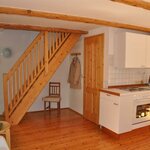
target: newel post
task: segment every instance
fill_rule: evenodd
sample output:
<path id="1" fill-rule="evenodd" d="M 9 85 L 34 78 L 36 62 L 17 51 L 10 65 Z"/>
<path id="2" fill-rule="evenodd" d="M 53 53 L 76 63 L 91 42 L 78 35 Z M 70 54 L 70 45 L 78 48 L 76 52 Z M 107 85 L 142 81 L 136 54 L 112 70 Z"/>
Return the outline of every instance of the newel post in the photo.
<path id="1" fill-rule="evenodd" d="M 48 31 L 45 31 L 44 36 L 44 58 L 45 62 L 44 60 L 45 64 L 44 62 L 45 68 L 45 74 L 49 73 L 48 72 Z"/>
<path id="2" fill-rule="evenodd" d="M 7 75 L 5 72 L 3 75 L 3 88 L 4 102 L 4 109 L 5 119 L 7 122 L 9 117 L 8 106 L 8 88 L 7 79 Z"/>

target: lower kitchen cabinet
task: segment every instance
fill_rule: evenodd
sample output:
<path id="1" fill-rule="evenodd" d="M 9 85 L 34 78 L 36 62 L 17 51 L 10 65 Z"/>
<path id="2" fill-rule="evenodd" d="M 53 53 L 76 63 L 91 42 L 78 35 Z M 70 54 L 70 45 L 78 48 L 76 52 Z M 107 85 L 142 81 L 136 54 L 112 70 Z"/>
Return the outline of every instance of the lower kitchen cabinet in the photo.
<path id="1" fill-rule="evenodd" d="M 120 106 L 118 97 L 116 96 L 104 93 L 103 92 L 101 96 L 100 107 L 100 121 L 101 125 L 115 132 L 118 132 L 119 126 L 119 114 Z"/>
<path id="2" fill-rule="evenodd" d="M 119 134 L 131 131 L 132 129 L 132 100 L 127 96 L 117 96 L 110 94 L 102 92 L 100 94 L 100 113 L 99 124 L 104 127 L 118 134 Z"/>

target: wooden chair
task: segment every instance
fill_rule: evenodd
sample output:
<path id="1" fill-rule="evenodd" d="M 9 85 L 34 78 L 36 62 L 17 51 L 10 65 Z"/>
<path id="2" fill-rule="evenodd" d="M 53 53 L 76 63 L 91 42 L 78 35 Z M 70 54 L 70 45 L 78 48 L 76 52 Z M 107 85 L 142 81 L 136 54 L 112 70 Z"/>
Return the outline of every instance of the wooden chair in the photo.
<path id="1" fill-rule="evenodd" d="M 48 109 L 50 110 L 51 108 L 51 102 L 53 102 L 57 103 L 57 109 L 60 109 L 60 104 L 61 98 L 60 91 L 61 93 L 60 86 L 60 82 L 50 82 L 49 85 L 49 96 L 43 97 L 42 99 L 44 102 L 44 111 Z M 46 105 L 48 102 L 49 105 L 48 106 Z"/>

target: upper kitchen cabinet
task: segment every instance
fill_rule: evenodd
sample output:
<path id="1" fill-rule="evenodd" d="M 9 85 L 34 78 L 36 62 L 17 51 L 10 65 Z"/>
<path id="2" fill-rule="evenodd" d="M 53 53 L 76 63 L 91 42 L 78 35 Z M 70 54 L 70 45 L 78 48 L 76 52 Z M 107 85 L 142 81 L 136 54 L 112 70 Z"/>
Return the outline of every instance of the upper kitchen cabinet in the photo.
<path id="1" fill-rule="evenodd" d="M 148 44 L 148 39 L 150 42 L 149 36 L 144 34 L 135 33 L 129 32 L 120 32 L 122 33 L 117 33 L 115 39 L 115 51 L 116 49 L 115 58 L 115 66 L 119 67 L 132 68 L 145 68 L 150 67 L 150 60 L 147 58 L 150 58 L 150 52 L 146 49 L 148 49 L 148 45 L 150 47 Z"/>

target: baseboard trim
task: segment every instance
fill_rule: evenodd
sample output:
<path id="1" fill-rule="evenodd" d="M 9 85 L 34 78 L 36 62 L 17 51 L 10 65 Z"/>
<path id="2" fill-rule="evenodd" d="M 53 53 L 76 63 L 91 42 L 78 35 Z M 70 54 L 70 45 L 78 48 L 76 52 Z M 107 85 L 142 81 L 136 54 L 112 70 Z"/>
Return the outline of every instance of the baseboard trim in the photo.
<path id="1" fill-rule="evenodd" d="M 143 127 L 136 129 L 133 130 L 125 133 L 119 134 L 116 133 L 102 126 L 101 129 L 103 132 L 107 134 L 116 139 L 122 139 L 127 138 L 141 134 L 145 134 L 146 132 L 150 132 L 150 126 Z"/>
<path id="2" fill-rule="evenodd" d="M 70 110 L 74 112 L 82 117 L 83 117 L 83 115 L 76 111 L 70 108 L 67 108 Z"/>
<path id="3" fill-rule="evenodd" d="M 36 111 L 30 111 L 26 113 L 37 113 L 44 112 L 44 110 L 38 110 Z M 59 109 L 55 108 L 52 108 L 50 110 L 46 110 L 47 112 L 50 111 L 54 111 Z M 60 110 L 69 109 L 69 107 L 64 107 L 66 108 L 60 108 Z"/>

